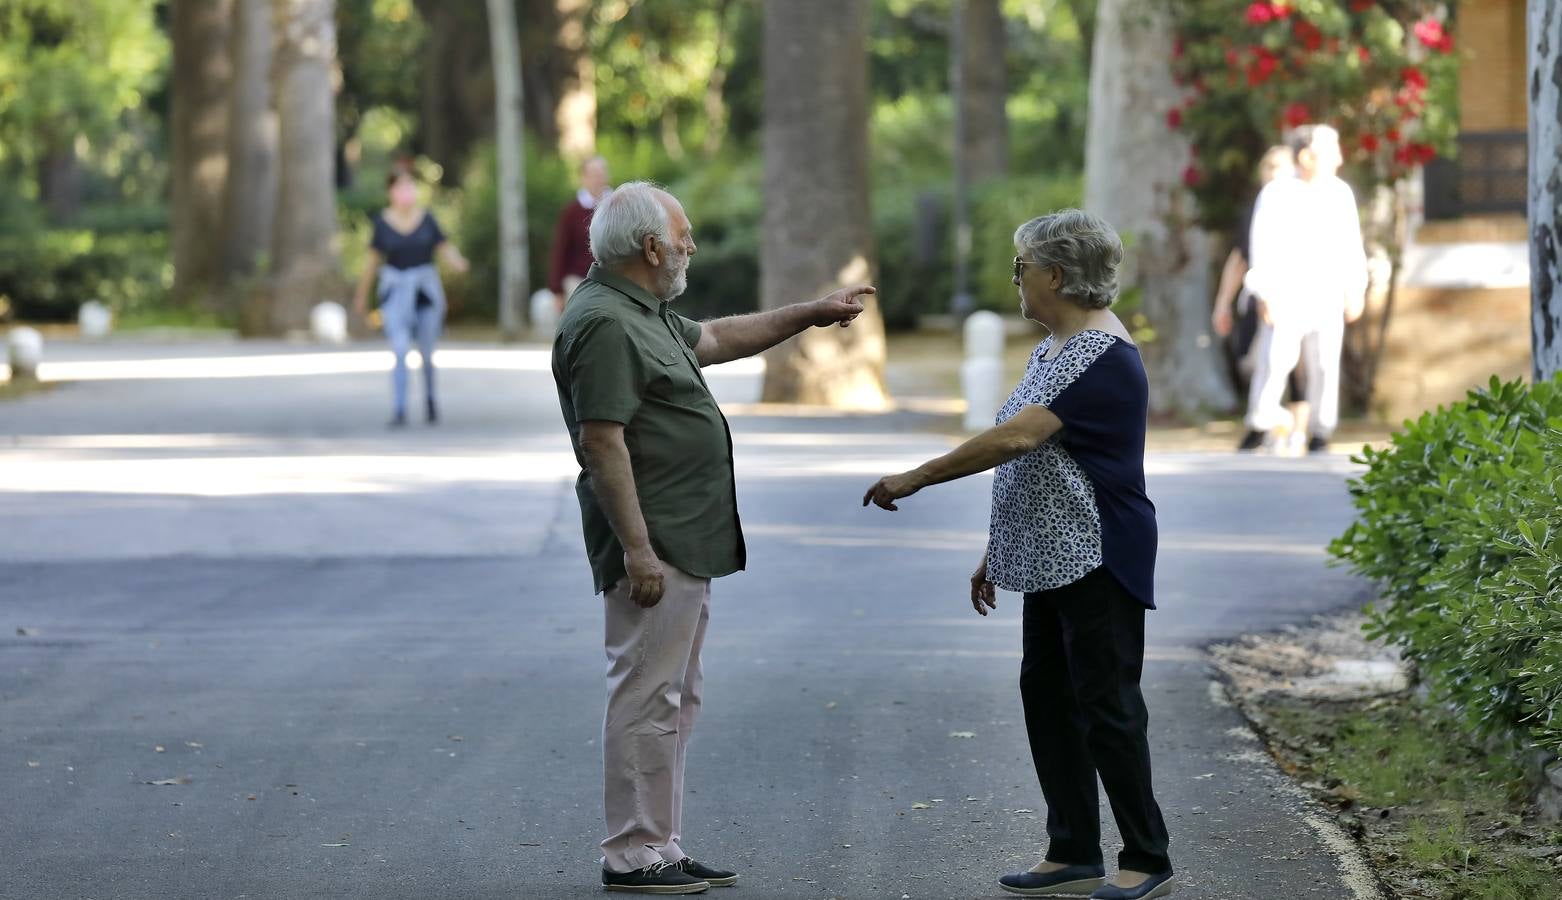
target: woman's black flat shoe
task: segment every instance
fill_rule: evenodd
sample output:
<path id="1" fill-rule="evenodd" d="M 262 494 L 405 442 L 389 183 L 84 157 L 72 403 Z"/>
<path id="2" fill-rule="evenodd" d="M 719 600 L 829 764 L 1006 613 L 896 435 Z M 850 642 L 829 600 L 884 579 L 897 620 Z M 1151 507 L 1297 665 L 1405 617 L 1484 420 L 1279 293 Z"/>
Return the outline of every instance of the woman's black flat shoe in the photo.
<path id="1" fill-rule="evenodd" d="M 1135 888 L 1125 888 L 1108 884 L 1101 887 L 1089 896 L 1094 900 L 1147 900 L 1165 896 L 1171 893 L 1173 889 L 1174 873 L 1166 872 L 1151 877 Z"/>
<path id="2" fill-rule="evenodd" d="M 1105 882 L 1105 870 L 1103 866 L 1074 865 L 1049 873 L 1022 872 L 1005 875 L 999 879 L 999 885 L 1004 891 L 1021 896 L 1046 897 L 1085 897 Z"/>

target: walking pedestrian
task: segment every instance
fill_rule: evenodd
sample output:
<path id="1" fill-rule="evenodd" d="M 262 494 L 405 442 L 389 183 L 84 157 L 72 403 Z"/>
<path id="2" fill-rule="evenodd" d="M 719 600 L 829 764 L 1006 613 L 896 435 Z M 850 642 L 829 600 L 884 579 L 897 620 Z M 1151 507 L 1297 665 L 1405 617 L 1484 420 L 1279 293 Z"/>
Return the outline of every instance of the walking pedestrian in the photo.
<path id="1" fill-rule="evenodd" d="M 1287 141 L 1296 153 L 1297 176 L 1278 178 L 1263 189 L 1255 207 L 1250 238 L 1250 265 L 1243 282 L 1254 295 L 1261 322 L 1246 422 L 1249 430 L 1268 434 L 1271 445 L 1280 450 L 1325 452 L 1338 421 L 1342 353 L 1345 324 L 1358 320 L 1364 311 L 1367 271 L 1358 210 L 1351 188 L 1337 176 L 1343 161 L 1337 130 L 1325 125 L 1309 125 L 1296 129 Z M 1299 362 L 1303 368 L 1307 417 L 1305 428 L 1294 428 L 1294 416 L 1282 403 L 1287 378 Z"/>
<path id="2" fill-rule="evenodd" d="M 361 318 L 367 313 L 367 297 L 371 287 L 375 287 L 384 332 L 394 355 L 392 428 L 407 424 L 408 384 L 407 354 L 415 341 L 420 354 L 427 422 L 434 425 L 439 417 L 435 385 L 434 353 L 446 310 L 446 300 L 435 257 L 453 271 L 464 274 L 470 268 L 467 261 L 445 235 L 431 211 L 420 205 L 418 183 L 410 165 L 398 162 L 386 176 L 388 207 L 373 217 L 373 233 L 365 267 L 354 294 L 354 309 Z"/>
<path id="3" fill-rule="evenodd" d="M 654 185 L 637 181 L 610 192 L 597 207 L 590 223 L 590 246 L 596 260 L 565 309 L 553 348 L 553 372 L 563 415 L 581 470 L 576 488 L 594 585 L 604 602 L 607 698 L 603 729 L 604 837 L 601 882 L 608 891 L 683 895 L 737 883 L 739 874 L 698 863 L 684 849 L 682 806 L 687 748 L 702 700 L 701 652 L 710 616 L 712 580 L 745 568 L 746 551 L 737 511 L 730 431 L 700 369 L 759 353 L 809 328 L 848 324 L 864 310 L 862 296 L 875 291 L 867 285 L 844 288 L 820 299 L 766 312 L 697 323 L 676 313 L 671 304 L 686 289 L 689 260 L 697 252 L 688 219 L 677 199 Z"/>
<path id="4" fill-rule="evenodd" d="M 1154 507 L 1145 491 L 1144 458 L 1149 386 L 1137 346 L 1110 307 L 1117 297 L 1122 245 L 1111 225 L 1075 209 L 1031 219 L 1016 230 L 1013 281 L 1019 289 L 1022 314 L 1044 325 L 1050 334 L 1034 351 L 1025 375 L 998 415 L 996 426 L 918 468 L 878 480 L 862 500 L 888 510 L 924 488 L 995 468 L 988 548 L 971 579 L 970 603 L 981 616 L 997 606 L 997 588 L 1024 593 L 1020 688 L 1033 763 L 1048 807 L 1046 857 L 1032 869 L 999 878 L 1001 889 L 1022 896 L 1086 895 L 1101 900 L 1141 900 L 1170 893 L 1174 880 L 1167 829 L 1153 793 L 1147 711 L 1141 691 L 1147 609 L 1153 609 L 1157 527 Z M 1100 844 L 1098 777 L 1106 790 L 1124 844 L 1116 877 L 1107 883 Z"/>
<path id="5" fill-rule="evenodd" d="M 553 232 L 547 288 L 554 294 L 558 309 L 562 310 L 567 300 L 586 276 L 593 261 L 589 240 L 589 227 L 593 212 L 611 188 L 607 163 L 602 156 L 593 156 L 580 163 L 580 186 L 575 195 L 561 211 Z"/>
<path id="6" fill-rule="evenodd" d="M 1250 383 L 1256 363 L 1257 337 L 1261 323 L 1252 293 L 1242 285 L 1249 266 L 1249 239 L 1254 207 L 1250 203 L 1235 232 L 1236 242 L 1224 263 L 1212 313 L 1212 326 L 1217 335 L 1227 340 L 1228 351 L 1234 360 L 1238 384 L 1244 392 Z M 1282 144 L 1270 148 L 1261 159 L 1259 167 L 1259 190 L 1279 177 L 1292 177 L 1295 173 L 1295 158 L 1291 147 Z M 1287 384 L 1294 430 L 1299 431 L 1305 427 L 1308 417 L 1303 381 L 1299 369 L 1293 369 Z M 1256 450 L 1262 446 L 1266 435 L 1262 431 L 1247 430 L 1236 448 L 1244 452 Z"/>

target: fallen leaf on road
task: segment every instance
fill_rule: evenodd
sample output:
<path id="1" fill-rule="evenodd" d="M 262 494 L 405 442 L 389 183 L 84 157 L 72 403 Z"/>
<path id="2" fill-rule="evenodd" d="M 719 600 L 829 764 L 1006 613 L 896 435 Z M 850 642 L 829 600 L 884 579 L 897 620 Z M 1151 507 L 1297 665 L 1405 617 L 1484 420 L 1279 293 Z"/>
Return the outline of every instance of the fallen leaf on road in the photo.
<path id="1" fill-rule="evenodd" d="M 520 842 L 518 846 L 531 847 L 539 847 L 543 845 L 540 843 L 532 842 Z"/>
<path id="2" fill-rule="evenodd" d="M 249 801 L 254 801 L 258 799 L 257 796 L 258 795 L 250 794 L 245 798 Z"/>
<path id="3" fill-rule="evenodd" d="M 179 777 L 144 782 L 145 784 L 157 786 L 188 785 L 192 783 L 193 779 L 187 775 L 177 776 Z"/>
<path id="4" fill-rule="evenodd" d="M 1033 814 L 1035 810 L 1029 809 L 1025 809 L 1023 808 L 1014 810 L 1012 811 L 1016 814 Z"/>
<path id="5" fill-rule="evenodd" d="M 973 796 L 969 796 L 965 798 L 967 802 L 979 802 L 980 798 Z"/>
<path id="6" fill-rule="evenodd" d="M 37 761 L 27 761 L 27 766 L 30 768 L 37 768 L 41 766 L 41 763 Z"/>
<path id="7" fill-rule="evenodd" d="M 447 738 L 454 742 L 464 742 L 464 737 L 460 735 L 451 735 Z"/>
<path id="8" fill-rule="evenodd" d="M 347 843 L 324 843 L 319 846 L 327 848 L 341 848 L 351 846 Z"/>
<path id="9" fill-rule="evenodd" d="M 949 737 L 961 739 L 970 739 L 976 736 L 974 732 L 966 731 L 956 731 L 950 733 Z"/>
<path id="10" fill-rule="evenodd" d="M 825 704 L 825 709 L 836 709 L 838 704 L 834 701 L 830 701 Z"/>
<path id="11" fill-rule="evenodd" d="M 40 630 L 34 628 L 18 627 L 15 632 L 19 636 L 28 637 L 40 635 Z"/>
<path id="12" fill-rule="evenodd" d="M 154 751 L 158 753 L 162 753 L 166 752 L 166 747 L 159 745 L 154 747 Z"/>
<path id="13" fill-rule="evenodd" d="M 203 748 L 204 746 L 202 743 L 193 741 L 186 741 L 185 744 L 187 747 L 199 749 Z"/>
<path id="14" fill-rule="evenodd" d="M 1210 773 L 1194 777 L 1194 780 L 1205 780 L 1214 778 L 1214 773 Z"/>
<path id="15" fill-rule="evenodd" d="M 912 809 L 930 809 L 932 808 L 931 804 L 919 802 L 912 803 Z"/>

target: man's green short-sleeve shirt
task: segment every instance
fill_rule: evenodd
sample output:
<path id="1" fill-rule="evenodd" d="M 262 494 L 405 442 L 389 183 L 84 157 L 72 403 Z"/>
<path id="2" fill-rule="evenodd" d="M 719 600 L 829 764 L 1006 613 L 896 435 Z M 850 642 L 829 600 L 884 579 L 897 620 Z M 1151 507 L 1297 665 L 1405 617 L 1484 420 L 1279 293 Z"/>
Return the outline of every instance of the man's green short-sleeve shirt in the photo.
<path id="1" fill-rule="evenodd" d="M 639 500 L 655 553 L 665 562 L 695 577 L 717 578 L 743 569 L 747 557 L 736 505 L 730 430 L 704 379 L 693 349 L 701 336 L 701 325 L 676 313 L 632 281 L 595 265 L 569 299 L 553 346 L 552 366 L 562 412 L 581 469 L 576 491 L 581 507 L 586 545 L 597 592 L 605 591 L 625 576 L 623 550 L 595 494 L 580 445 L 581 421 L 602 420 L 623 424 Z"/>

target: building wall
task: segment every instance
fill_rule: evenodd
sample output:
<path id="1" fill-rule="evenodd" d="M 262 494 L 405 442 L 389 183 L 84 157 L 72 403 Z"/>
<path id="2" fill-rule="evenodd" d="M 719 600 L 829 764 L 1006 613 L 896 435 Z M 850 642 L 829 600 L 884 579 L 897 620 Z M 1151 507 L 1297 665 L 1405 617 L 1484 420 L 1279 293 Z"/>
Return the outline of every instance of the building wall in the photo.
<path id="1" fill-rule="evenodd" d="M 1460 105 L 1461 127 L 1464 131 L 1504 131 L 1523 130 L 1528 126 L 1524 88 L 1526 79 L 1525 0 L 1461 0 L 1457 8 L 1456 36 L 1461 57 L 1460 82 Z"/>

